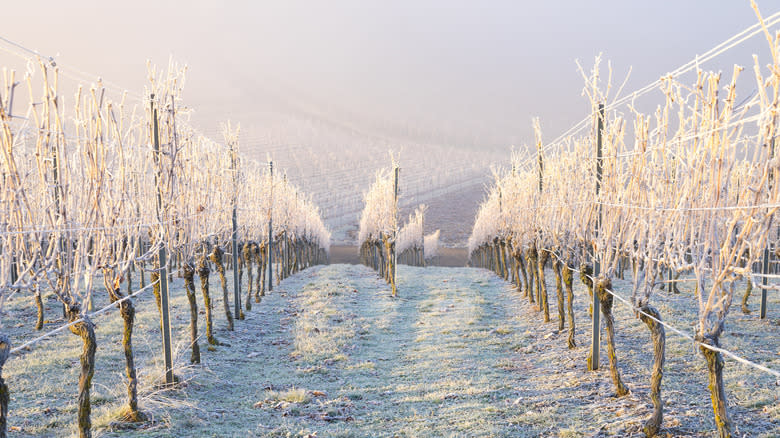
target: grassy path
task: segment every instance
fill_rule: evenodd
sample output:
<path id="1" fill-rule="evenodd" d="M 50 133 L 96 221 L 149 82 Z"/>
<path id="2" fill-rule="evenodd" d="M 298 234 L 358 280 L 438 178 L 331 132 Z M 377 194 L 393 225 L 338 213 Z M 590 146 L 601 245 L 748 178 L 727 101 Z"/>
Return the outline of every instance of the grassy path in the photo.
<path id="1" fill-rule="evenodd" d="M 200 371 L 180 395 L 187 401 L 169 410 L 163 426 L 145 431 L 150 435 L 203 436 L 302 435 L 334 436 L 513 435 L 533 434 L 510 417 L 520 393 L 512 387 L 522 369 L 516 357 L 512 334 L 520 330 L 518 300 L 505 284 L 487 271 L 467 269 L 399 267 L 400 298 L 392 299 L 388 287 L 364 266 L 334 265 L 314 268 L 287 280 L 264 299 L 258 310 L 253 310 L 232 336 L 222 332 L 223 341 L 233 344 L 207 356 L 206 372 Z"/>
<path id="2" fill-rule="evenodd" d="M 401 266 L 398 273 L 400 298 L 391 299 L 389 288 L 370 269 L 353 265 L 320 266 L 285 281 L 235 335 L 236 344 L 219 355 L 228 359 L 208 365 L 215 376 L 228 376 L 218 385 L 186 392 L 207 417 L 193 422 L 185 410 L 175 410 L 167 433 L 228 436 L 256 435 L 295 436 L 640 436 L 643 422 L 650 412 L 647 384 L 650 344 L 646 329 L 627 309 L 616 308 L 621 370 L 633 393 L 616 400 L 605 362 L 597 373 L 584 371 L 589 329 L 586 293 L 581 284 L 577 289 L 577 338 L 581 346 L 573 350 L 565 349 L 565 333 L 558 333 L 554 323 L 545 324 L 519 293 L 489 271 L 463 268 L 418 268 Z M 665 395 L 668 405 L 664 431 L 674 436 L 710 436 L 714 428 L 709 411 L 703 360 L 684 351 L 691 346 L 677 338 L 670 338 Z M 730 378 L 732 399 L 744 402 L 731 408 L 736 424 L 750 423 L 750 436 L 772 436 L 778 432 L 777 409 L 765 411 L 773 402 L 771 392 L 749 400 L 762 381 L 746 384 L 738 372 Z M 223 407 L 218 413 L 205 408 L 212 405 Z M 667 316 L 673 309 L 661 306 Z"/>
<path id="3" fill-rule="evenodd" d="M 187 382 L 180 390 L 156 392 L 149 383 L 159 371 L 159 327 L 148 296 L 139 302 L 137 358 L 142 378 L 142 407 L 154 415 L 154 422 L 132 431 L 117 430 L 109 425 L 122 400 L 122 363 L 117 346 L 118 317 L 99 324 L 98 370 L 95 377 L 93 420 L 97 435 L 108 436 L 240 437 L 261 436 L 641 436 L 641 427 L 651 408 L 647 396 L 650 343 L 647 329 L 626 308 L 615 307 L 618 355 L 622 374 L 632 393 L 616 400 L 604 360 L 599 372 L 584 371 L 589 332 L 586 292 L 580 284 L 575 287 L 578 349 L 568 350 L 555 322 L 546 324 L 521 294 L 490 272 L 480 269 L 399 267 L 399 299 L 390 297 L 390 288 L 370 269 L 353 264 L 314 267 L 282 282 L 229 333 L 217 311 L 216 336 L 227 345 L 208 352 L 202 342 L 203 365 L 185 366 L 188 354 L 182 341 L 178 344 L 177 373 Z M 73 396 L 79 341 L 71 336 L 51 340 L 50 346 L 27 353 L 27 358 L 10 361 L 6 369 L 13 393 L 9 420 L 14 436 L 61 436 L 71 434 L 75 408 Z M 671 436 L 712 436 L 713 427 L 702 359 L 691 351 L 691 344 L 670 336 L 667 341 L 667 362 L 664 383 L 665 415 L 663 431 Z M 780 436 L 780 406 L 774 381 L 727 361 L 726 380 L 731 413 L 740 436 Z M 780 361 L 780 339 L 756 336 L 767 323 L 735 314 L 724 345 L 747 354 L 766 352 L 763 362 L 776 368 Z M 680 327 L 690 326 L 684 294 L 659 297 L 658 307 L 664 317 Z M 174 330 L 178 339 L 187 339 L 186 303 L 176 278 L 173 297 Z M 555 292 L 551 289 L 551 313 L 555 320 Z M 549 272 L 548 287 L 553 288 L 553 276 Z M 616 280 L 616 289 L 628 285 Z"/>

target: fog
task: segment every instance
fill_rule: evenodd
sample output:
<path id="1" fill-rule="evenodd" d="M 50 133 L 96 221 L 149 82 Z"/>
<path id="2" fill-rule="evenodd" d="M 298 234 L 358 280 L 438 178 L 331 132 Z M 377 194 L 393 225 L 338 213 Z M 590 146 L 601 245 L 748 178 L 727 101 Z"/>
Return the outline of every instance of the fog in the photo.
<path id="1" fill-rule="evenodd" d="M 553 138 L 587 113 L 587 102 L 581 97 L 582 81 L 574 60 L 588 67 L 599 52 L 612 63 L 618 78 L 634 67 L 627 90 L 644 85 L 756 21 L 748 1 L 714 1 L 600 2 L 562 1 L 530 2 L 508 1 L 351 1 L 303 1 L 189 2 L 24 1 L 6 5 L 2 36 L 56 58 L 61 65 L 92 73 L 127 88 L 140 90 L 145 80 L 145 59 L 164 65 L 170 56 L 190 67 L 186 92 L 190 106 L 198 110 L 194 120 L 207 132 L 216 132 L 217 123 L 228 118 L 240 122 L 252 141 L 262 142 L 263 126 L 255 126 L 268 112 L 315 118 L 399 141 L 414 139 L 464 147 L 505 147 L 532 141 L 531 117 L 540 116 L 544 132 Z M 760 37 L 748 43 L 747 54 L 762 50 L 767 43 Z M 764 16 L 780 8 L 775 2 L 762 1 Z M 728 60 L 712 68 L 730 70 Z"/>
<path id="2" fill-rule="evenodd" d="M 326 218 L 347 217 L 352 222 L 375 169 L 388 163 L 387 149 L 401 151 L 408 192 L 420 193 L 486 174 L 491 163 L 507 163 L 511 147 L 533 145 L 532 117 L 540 117 L 544 140 L 552 139 L 589 114 L 589 104 L 582 95 L 583 79 L 575 61 L 588 70 L 598 54 L 611 63 L 615 87 L 631 72 L 624 94 L 644 86 L 757 21 L 749 2 L 700 0 L 640 2 L 619 0 L 588 2 L 565 0 L 538 2 L 442 0 L 402 1 L 349 0 L 317 1 L 136 1 L 130 2 L 82 1 L 58 2 L 27 0 L 6 5 L 1 36 L 53 58 L 64 71 L 94 82 L 98 76 L 118 88 L 132 90 L 140 98 L 146 79 L 146 59 L 162 67 L 171 59 L 189 66 L 184 98 L 193 112 L 192 123 L 207 135 L 219 139 L 219 124 L 227 120 L 242 124 L 241 149 L 249 156 L 263 161 L 269 154 L 323 206 Z M 767 41 L 760 35 L 701 67 L 730 74 L 734 63 L 751 67 L 753 52 L 768 60 Z M 23 51 L 0 41 L 0 66 L 23 69 L 24 63 L 7 51 Z M 759 4 L 765 17 L 779 11 L 780 4 L 764 0 Z M 336 167 L 341 172 L 328 183 L 328 170 Z M 360 174 L 349 170 L 363 166 Z"/>

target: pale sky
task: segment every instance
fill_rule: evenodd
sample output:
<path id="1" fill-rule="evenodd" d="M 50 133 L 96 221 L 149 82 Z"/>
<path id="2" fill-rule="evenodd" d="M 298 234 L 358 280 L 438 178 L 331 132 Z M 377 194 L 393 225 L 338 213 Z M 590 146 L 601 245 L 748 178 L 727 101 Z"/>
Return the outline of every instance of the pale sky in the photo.
<path id="1" fill-rule="evenodd" d="M 97 75 L 140 93 L 144 84 L 146 58 L 164 66 L 170 56 L 190 67 L 184 99 L 197 110 L 194 121 L 206 132 L 216 132 L 218 124 L 227 119 L 241 123 L 247 133 L 246 143 L 268 141 L 261 135 L 269 114 L 313 118 L 389 137 L 460 146 L 505 148 L 534 141 L 530 118 L 540 116 L 545 138 L 555 137 L 587 114 L 588 106 L 581 94 L 583 83 L 574 60 L 589 68 L 598 53 L 611 62 L 618 78 L 634 68 L 626 90 L 639 88 L 757 21 L 748 0 L 700 0 L 652 1 L 613 0 L 593 2 L 578 0 L 524 1 L 406 0 L 256 1 L 52 1 L 24 0 L 4 5 L 0 35 L 56 58 L 61 65 Z M 766 56 L 767 42 L 761 36 L 705 67 L 730 73 L 733 62 L 749 65 L 752 52 Z M 780 10 L 777 1 L 759 0 L 764 17 Z M 0 65 L 11 65 L 8 55 L 0 51 Z"/>

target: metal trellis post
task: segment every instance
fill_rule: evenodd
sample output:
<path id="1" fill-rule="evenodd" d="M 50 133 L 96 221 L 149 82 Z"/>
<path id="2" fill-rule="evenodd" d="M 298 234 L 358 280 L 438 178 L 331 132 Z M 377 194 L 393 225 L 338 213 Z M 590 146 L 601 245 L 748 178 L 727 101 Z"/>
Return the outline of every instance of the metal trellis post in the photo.
<path id="1" fill-rule="evenodd" d="M 398 234 L 398 198 L 399 176 L 400 167 L 396 166 L 394 170 L 394 214 L 395 218 L 393 246 L 397 243 Z M 392 278 L 392 282 L 393 296 L 397 295 L 396 277 L 396 273 L 397 255 L 394 248 L 392 256 L 393 257 L 392 266 L 392 270 L 391 274 Z"/>
<path id="2" fill-rule="evenodd" d="M 593 257 L 593 275 L 592 318 L 591 370 L 597 370 L 599 366 L 600 328 L 600 313 L 599 298 L 597 292 L 596 283 L 597 279 L 600 274 L 600 264 L 599 255 L 594 252 Z M 598 237 L 602 220 L 602 206 L 599 200 L 599 195 L 602 177 L 602 141 L 604 125 L 604 104 L 600 103 L 598 107 L 597 140 L 596 173 L 596 202 L 599 202 L 595 237 Z"/>
<path id="3" fill-rule="evenodd" d="M 760 319 L 765 319 L 767 312 L 767 288 L 768 280 L 767 276 L 769 272 L 769 265 L 771 254 L 769 248 L 769 238 L 764 249 L 762 270 L 763 274 L 762 283 L 764 287 L 761 288 Z M 773 136 L 770 142 L 770 159 L 771 161 L 774 157 L 775 135 Z M 772 189 L 773 179 L 773 173 L 770 166 L 768 178 L 768 186 L 770 193 Z"/>
<path id="4" fill-rule="evenodd" d="M 272 255 L 273 244 L 272 243 L 272 217 L 273 195 L 273 162 L 269 160 L 270 184 L 271 184 L 270 191 L 270 197 L 268 219 L 268 243 L 267 247 L 268 283 L 268 291 L 273 291 L 273 278 Z"/>
<path id="5" fill-rule="evenodd" d="M 234 192 L 233 196 L 232 221 L 232 249 L 233 271 L 234 297 L 234 305 L 235 319 L 238 320 L 241 313 L 241 301 L 240 296 L 239 273 L 240 267 L 238 257 L 237 236 L 238 232 L 237 227 L 237 215 L 238 179 L 236 157 L 233 141 L 230 142 L 231 166 L 233 173 Z"/>
<path id="6" fill-rule="evenodd" d="M 169 310 L 169 297 L 167 267 L 166 251 L 164 239 L 164 230 L 161 230 L 161 244 L 158 251 L 159 265 L 160 298 L 161 310 L 161 326 L 164 356 L 165 378 L 165 384 L 170 385 L 174 383 L 174 379 L 172 359 L 171 336 Z M 160 185 L 161 169 L 162 163 L 160 157 L 161 154 L 160 149 L 158 119 L 157 111 L 154 106 L 154 93 L 150 98 L 153 121 L 153 132 L 155 159 L 158 165 L 156 178 L 157 192 L 157 209 L 158 219 L 162 225 L 163 214 L 162 195 Z"/>

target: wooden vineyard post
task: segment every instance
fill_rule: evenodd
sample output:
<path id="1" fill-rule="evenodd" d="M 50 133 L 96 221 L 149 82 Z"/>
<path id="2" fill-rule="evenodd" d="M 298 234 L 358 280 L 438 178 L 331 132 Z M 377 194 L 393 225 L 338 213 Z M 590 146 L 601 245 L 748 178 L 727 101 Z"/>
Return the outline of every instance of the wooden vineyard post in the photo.
<path id="1" fill-rule="evenodd" d="M 421 241 L 420 262 L 420 266 L 425 267 L 426 267 L 425 258 L 424 244 L 425 240 L 424 225 L 425 221 L 424 216 L 424 214 L 421 220 Z"/>
<path id="2" fill-rule="evenodd" d="M 169 313 L 169 297 L 167 267 L 166 252 L 164 238 L 164 230 L 161 229 L 161 240 L 158 254 L 159 262 L 159 269 L 161 316 L 161 329 L 162 335 L 166 385 L 170 385 L 174 383 L 171 342 L 171 335 Z M 157 213 L 161 228 L 163 225 L 163 216 L 161 184 L 161 168 L 162 164 L 160 156 L 159 132 L 157 112 L 154 106 L 154 93 L 150 98 L 153 121 L 154 154 L 158 167 L 156 176 L 157 196 Z"/>
<path id="3" fill-rule="evenodd" d="M 666 289 L 668 293 L 672 294 L 676 292 L 677 290 L 675 281 L 673 277 L 673 271 L 671 262 L 667 263 L 668 273 L 668 284 Z M 671 161 L 672 165 L 671 174 L 671 184 L 673 187 L 676 177 L 675 160 L 674 156 Z"/>
<path id="4" fill-rule="evenodd" d="M 541 136 L 540 135 L 537 144 L 538 179 L 538 199 L 536 203 L 536 216 L 538 219 L 539 211 L 539 207 L 542 202 L 544 165 Z M 537 302 L 539 307 L 539 311 L 543 311 L 543 290 L 544 285 L 543 276 L 543 266 L 540 270 L 539 265 L 531 267 L 537 271 Z M 536 253 L 535 259 L 538 260 L 541 255 L 542 248 L 539 230 L 538 229 L 534 231 L 535 248 L 534 252 Z"/>
<path id="5" fill-rule="evenodd" d="M 234 296 L 234 314 L 236 320 L 240 319 L 241 311 L 241 301 L 240 296 L 239 273 L 238 252 L 237 243 L 237 221 L 238 173 L 236 159 L 236 152 L 234 149 L 234 142 L 231 140 L 229 145 L 231 157 L 231 169 L 233 173 L 233 194 L 232 217 L 232 262 L 233 274 Z"/>
<path id="6" fill-rule="evenodd" d="M 538 197 L 535 205 L 536 209 L 535 218 L 538 218 L 539 214 L 539 209 L 542 201 L 544 162 L 542 148 L 541 136 L 538 136 L 537 143 L 538 185 Z M 531 269 L 535 270 L 537 274 L 536 300 L 539 307 L 539 311 L 543 311 L 543 280 L 542 278 L 543 272 L 541 272 L 536 261 L 532 263 L 537 266 L 532 266 Z M 540 235 L 539 230 L 536 228 L 534 239 L 534 253 L 536 254 L 533 259 L 538 261 L 542 250 Z M 529 294 L 533 294 L 533 291 L 529 291 Z"/>
<path id="7" fill-rule="evenodd" d="M 602 135 L 604 119 L 604 104 L 600 103 L 598 107 L 597 138 L 596 173 L 596 202 L 598 202 L 598 216 L 596 224 L 595 236 L 597 239 L 602 219 L 602 206 L 598 198 L 599 196 L 602 174 Z M 595 286 L 592 296 L 592 332 L 591 359 L 590 370 L 598 370 L 599 364 L 600 328 L 600 307 L 599 298 Z M 600 273 L 600 263 L 598 254 L 594 251 L 593 258 L 593 278 L 594 286 Z"/>
<path id="8" fill-rule="evenodd" d="M 501 237 L 497 243 L 497 248 L 499 253 L 497 255 L 497 259 L 499 266 L 499 277 L 505 278 L 504 273 L 507 272 L 507 267 L 505 264 L 506 260 L 502 258 L 503 254 L 503 249 L 501 245 L 503 239 Z M 501 221 L 499 225 L 503 231 L 505 228 L 503 220 L 503 215 L 502 192 L 500 185 L 498 188 L 499 212 L 499 217 Z"/>
<path id="9" fill-rule="evenodd" d="M 393 245 L 396 244 L 398 236 L 398 198 L 399 176 L 400 167 L 396 165 L 394 169 L 394 234 Z M 392 258 L 391 276 L 392 280 L 392 292 L 393 296 L 397 296 L 396 273 L 397 255 L 395 249 L 393 249 Z"/>
<path id="10" fill-rule="evenodd" d="M 272 251 L 273 247 L 272 242 L 272 217 L 273 195 L 273 162 L 269 160 L 270 188 L 270 195 L 268 219 L 268 243 L 267 248 L 268 284 L 267 288 L 269 292 L 273 290 L 273 278 L 272 255 Z"/>

